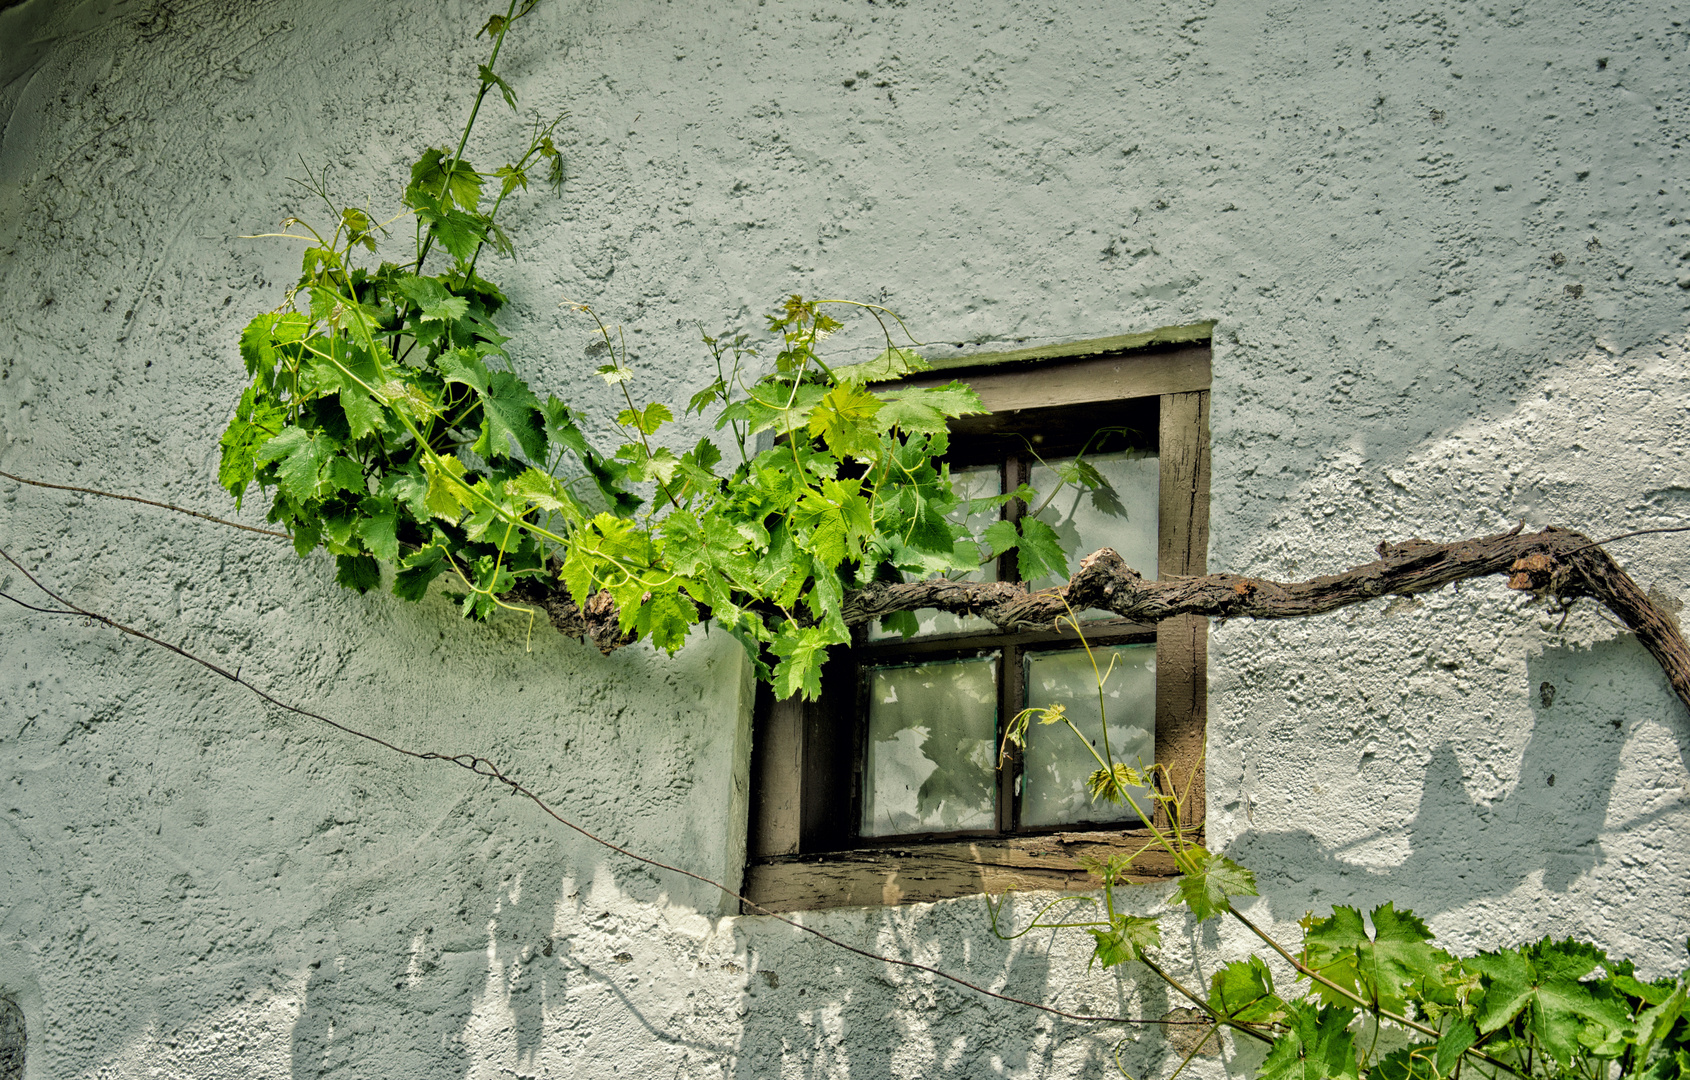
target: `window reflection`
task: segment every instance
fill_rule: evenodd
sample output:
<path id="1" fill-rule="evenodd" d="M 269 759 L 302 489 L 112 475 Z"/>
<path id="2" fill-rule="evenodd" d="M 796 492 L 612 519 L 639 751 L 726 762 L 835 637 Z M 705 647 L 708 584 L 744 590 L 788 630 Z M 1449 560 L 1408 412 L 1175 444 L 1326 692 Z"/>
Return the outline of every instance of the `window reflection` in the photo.
<path id="1" fill-rule="evenodd" d="M 874 668 L 868 671 L 869 709 L 861 829 L 863 837 L 995 828 L 995 746 L 997 726 L 997 654 L 971 659 Z"/>
<path id="2" fill-rule="evenodd" d="M 1063 472 L 1073 472 L 1075 458 L 1053 459 L 1033 465 L 1029 482 L 1044 503 L 1037 517 L 1053 527 L 1065 551 L 1079 558 L 1103 547 L 1113 547 L 1131 568 L 1150 580 L 1157 576 L 1158 540 L 1159 456 L 1155 452 L 1133 450 L 1084 456 L 1103 484 L 1089 488 L 1070 483 L 1066 487 Z M 1067 579 L 1051 575 L 1028 583 L 1035 589 L 1064 585 Z"/>
<path id="3" fill-rule="evenodd" d="M 1098 648 L 1029 653 L 1024 660 L 1028 707 L 1046 707 L 1058 703 L 1100 756 L 1138 768 L 1154 763 L 1155 695 L 1155 645 L 1148 644 Z M 1026 826 L 1137 820 L 1131 806 L 1092 798 L 1085 781 L 1099 766 L 1098 760 L 1065 724 L 1043 725 L 1036 721 L 1029 726 L 1024 759 L 1020 822 Z M 1098 673 L 1106 673 L 1102 698 L 1107 709 L 1109 754 L 1105 755 L 1097 681 Z M 1129 789 L 1134 800 L 1149 813 L 1151 805 L 1147 789 Z"/>

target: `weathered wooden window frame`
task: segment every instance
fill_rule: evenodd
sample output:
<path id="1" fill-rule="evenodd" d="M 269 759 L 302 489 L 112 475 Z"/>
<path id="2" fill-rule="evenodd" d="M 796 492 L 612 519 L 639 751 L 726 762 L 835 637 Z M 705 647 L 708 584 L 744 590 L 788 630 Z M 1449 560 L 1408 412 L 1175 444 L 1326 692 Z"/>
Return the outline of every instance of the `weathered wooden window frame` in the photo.
<path id="1" fill-rule="evenodd" d="M 1095 880 L 1075 866 L 1076 857 L 1137 849 L 1149 835 L 1144 829 L 1094 829 L 934 840 L 880 839 L 840 851 L 837 837 L 853 803 L 850 772 L 830 765 L 841 755 L 857 754 L 855 694 L 834 694 L 814 703 L 772 701 L 765 688 L 754 715 L 752 777 L 745 894 L 766 910 L 784 911 L 924 902 L 1008 889 L 1087 890 Z M 1210 338 L 1212 323 L 1092 341 L 960 358 L 936 364 L 937 371 L 899 385 L 935 385 L 958 377 L 970 384 L 993 413 L 1011 418 L 1025 410 L 1159 398 L 1158 573 L 1162 578 L 1205 574 L 1208 543 Z M 1157 759 L 1192 780 L 1186 823 L 1201 833 L 1204 811 L 1203 749 L 1206 714 L 1206 619 L 1182 616 L 1151 627 L 1115 627 L 1117 633 L 1155 634 L 1157 668 L 1155 745 Z M 1167 860 L 1148 853 L 1135 864 L 1135 880 L 1151 881 L 1173 874 Z M 854 681 L 855 661 L 845 655 L 831 660 L 822 677 Z"/>

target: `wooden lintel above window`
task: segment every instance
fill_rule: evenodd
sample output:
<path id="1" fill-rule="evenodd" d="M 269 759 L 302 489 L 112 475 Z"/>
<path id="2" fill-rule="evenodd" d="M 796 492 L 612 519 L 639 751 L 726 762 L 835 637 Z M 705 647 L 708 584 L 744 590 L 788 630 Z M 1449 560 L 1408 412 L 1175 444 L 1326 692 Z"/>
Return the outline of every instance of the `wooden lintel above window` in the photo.
<path id="1" fill-rule="evenodd" d="M 1027 378 L 1027 364 L 996 364 L 991 367 L 922 375 L 899 381 L 900 386 L 925 387 L 942 385 L 962 376 L 992 414 L 1068 406 L 1105 400 L 1144 397 L 1209 390 L 1212 380 L 1210 347 L 1205 343 L 1134 354 L 1096 356 L 1039 362 L 1036 378 Z M 965 421 L 957 427 L 966 432 L 976 426 Z"/>
<path id="2" fill-rule="evenodd" d="M 780 912 L 850 906 L 881 906 L 928 902 L 982 893 L 998 896 L 1007 891 L 1050 890 L 1084 892 L 1098 889 L 1097 878 L 1076 865 L 1081 856 L 1103 857 L 1142 849 L 1152 839 L 1146 830 L 1071 832 L 857 849 L 818 856 L 784 856 L 752 864 L 747 870 L 746 891 L 766 910 Z M 1164 880 L 1174 874 L 1172 859 L 1155 847 L 1139 857 L 1127 879 L 1138 882 Z"/>

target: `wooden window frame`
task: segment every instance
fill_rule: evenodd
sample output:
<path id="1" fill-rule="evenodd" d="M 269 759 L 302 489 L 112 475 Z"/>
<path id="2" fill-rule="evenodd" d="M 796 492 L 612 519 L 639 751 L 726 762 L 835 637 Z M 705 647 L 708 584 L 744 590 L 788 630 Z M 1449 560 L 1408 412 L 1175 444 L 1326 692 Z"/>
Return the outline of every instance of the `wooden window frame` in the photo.
<path id="1" fill-rule="evenodd" d="M 836 762 L 860 759 L 857 693 L 825 693 L 819 702 L 777 701 L 761 686 L 754 721 L 745 895 L 765 910 L 784 911 L 926 902 L 1006 889 L 1090 890 L 1096 880 L 1075 865 L 1076 857 L 1138 849 L 1150 835 L 1144 828 L 1091 828 L 933 839 L 914 837 L 864 838 L 847 847 L 858 779 Z M 1213 323 L 1091 341 L 948 360 L 920 378 L 887 385 L 937 385 L 955 378 L 970 383 L 993 415 L 956 424 L 959 433 L 981 434 L 1010 427 L 1026 411 L 1150 398 L 1158 399 L 1159 448 L 1158 575 L 1163 578 L 1205 574 L 1208 543 L 1210 339 Z M 1153 627 L 1111 621 L 1099 640 L 1156 640 L 1156 758 L 1192 780 L 1186 821 L 1200 842 L 1204 813 L 1207 619 L 1180 616 Z M 951 650 L 1013 638 L 1017 645 L 1037 644 L 1041 634 L 947 635 L 931 647 Z M 823 685 L 857 686 L 857 661 L 843 650 L 823 667 Z M 1152 851 L 1141 856 L 1130 879 L 1150 882 L 1174 875 L 1167 855 Z M 1020 673 L 1000 659 L 1000 676 L 1017 685 Z"/>

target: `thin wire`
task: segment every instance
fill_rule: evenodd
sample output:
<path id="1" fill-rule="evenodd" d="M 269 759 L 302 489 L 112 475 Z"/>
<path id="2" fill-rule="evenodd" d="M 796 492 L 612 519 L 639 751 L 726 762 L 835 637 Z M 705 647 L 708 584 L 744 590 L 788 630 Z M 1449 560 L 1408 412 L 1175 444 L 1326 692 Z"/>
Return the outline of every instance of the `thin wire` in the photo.
<path id="1" fill-rule="evenodd" d="M 244 688 L 277 708 L 318 722 L 401 755 L 419 760 L 447 762 L 502 784 L 533 803 L 548 816 L 587 839 L 635 861 L 701 882 L 769 917 L 866 959 L 926 972 L 977 993 L 1070 1020 L 1109 1023 L 1176 1026 L 1208 1026 L 1209 1020 L 1184 1021 L 1081 1014 L 993 991 L 935 967 L 862 949 L 800 922 L 775 913 L 713 879 L 640 854 L 602 838 L 558 813 L 543 799 L 520 782 L 509 777 L 493 761 L 475 754 L 446 754 L 403 747 L 278 698 L 223 667 L 157 637 L 80 606 L 51 590 L 1 548 L 0 555 L 37 588 L 63 607 L 54 610 L 30 604 L 1 591 L 0 597 L 33 612 L 91 619 L 179 655 Z"/>
<path id="2" fill-rule="evenodd" d="M 1690 530 L 1690 526 L 1680 526 L 1678 527 L 1667 527 L 1638 530 L 1620 534 L 1590 543 L 1578 548 L 1571 549 L 1563 554 L 1570 554 L 1611 543 L 1615 541 L 1643 535 L 1686 532 Z"/>
<path id="3" fill-rule="evenodd" d="M 0 476 L 16 482 L 41 488 L 74 492 L 134 502 L 174 511 L 212 522 L 263 535 L 291 540 L 291 536 L 285 533 L 251 526 L 175 505 L 134 496 L 75 486 L 49 483 L 25 478 L 1 471 Z"/>

